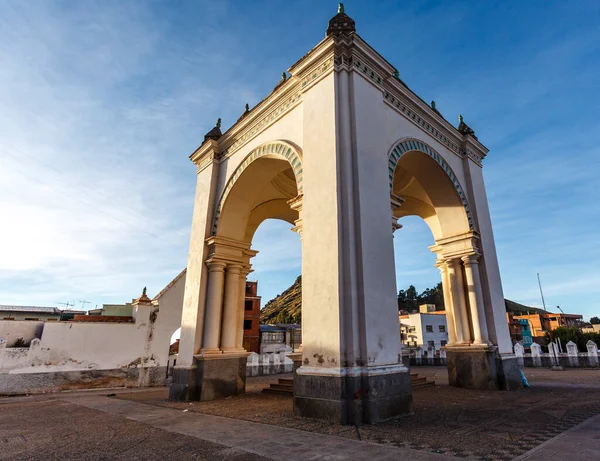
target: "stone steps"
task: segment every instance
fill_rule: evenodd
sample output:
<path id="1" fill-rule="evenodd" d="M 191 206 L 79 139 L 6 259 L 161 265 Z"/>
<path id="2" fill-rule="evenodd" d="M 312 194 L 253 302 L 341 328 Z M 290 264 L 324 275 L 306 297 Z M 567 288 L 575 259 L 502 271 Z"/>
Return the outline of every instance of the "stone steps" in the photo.
<path id="1" fill-rule="evenodd" d="M 262 390 L 263 393 L 272 394 L 293 396 L 293 378 L 279 378 L 277 383 L 272 383 L 269 387 Z M 421 377 L 416 373 L 411 373 L 410 376 L 411 386 L 414 388 L 419 388 L 424 387 L 431 386 L 435 385 L 435 381 L 428 381 L 426 377 Z"/>
<path id="2" fill-rule="evenodd" d="M 277 383 L 272 383 L 269 387 L 262 390 L 263 393 L 293 396 L 293 378 L 279 378 Z"/>

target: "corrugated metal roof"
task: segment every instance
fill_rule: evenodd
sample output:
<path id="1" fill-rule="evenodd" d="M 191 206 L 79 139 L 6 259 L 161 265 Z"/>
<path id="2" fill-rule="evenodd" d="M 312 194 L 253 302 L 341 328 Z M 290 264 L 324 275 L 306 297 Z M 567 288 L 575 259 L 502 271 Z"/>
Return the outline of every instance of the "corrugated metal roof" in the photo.
<path id="1" fill-rule="evenodd" d="M 62 312 L 58 308 L 54 307 L 32 306 L 20 306 L 4 305 L 0 305 L 0 311 L 19 312 L 23 312 L 56 314 L 60 314 Z"/>

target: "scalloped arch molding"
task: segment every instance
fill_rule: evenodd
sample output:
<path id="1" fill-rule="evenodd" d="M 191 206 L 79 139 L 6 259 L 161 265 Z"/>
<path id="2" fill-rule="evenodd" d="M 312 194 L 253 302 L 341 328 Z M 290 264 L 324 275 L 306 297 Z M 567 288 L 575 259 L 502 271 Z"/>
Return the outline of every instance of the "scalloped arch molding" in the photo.
<path id="1" fill-rule="evenodd" d="M 436 161 L 445 172 L 452 182 L 460 198 L 466 213 L 470 230 L 474 230 L 473 220 L 466 196 L 456 176 L 450 167 L 441 155 L 428 145 L 421 141 L 414 139 L 404 139 L 396 144 L 390 153 L 388 162 L 390 189 L 391 190 L 393 186 L 393 180 L 396 167 L 402 155 L 410 151 L 418 151 L 426 154 Z"/>
<path id="2" fill-rule="evenodd" d="M 241 175 L 249 166 L 252 162 L 261 157 L 268 155 L 275 156 L 283 158 L 289 162 L 295 175 L 298 192 L 298 195 L 302 194 L 302 180 L 303 176 L 302 163 L 302 158 L 297 148 L 284 141 L 273 142 L 262 144 L 251 151 L 238 166 L 227 182 L 225 187 L 221 195 L 215 216 L 212 232 L 214 236 L 217 231 L 220 215 L 225 202 L 235 183 Z"/>

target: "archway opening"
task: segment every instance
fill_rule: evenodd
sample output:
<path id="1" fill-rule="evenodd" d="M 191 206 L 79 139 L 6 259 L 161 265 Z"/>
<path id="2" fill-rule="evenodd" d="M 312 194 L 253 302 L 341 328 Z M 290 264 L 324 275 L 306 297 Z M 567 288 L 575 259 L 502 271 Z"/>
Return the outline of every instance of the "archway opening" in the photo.
<path id="1" fill-rule="evenodd" d="M 213 255 L 222 262 L 225 273 L 223 318 L 220 345 L 221 350 L 260 352 L 260 308 L 261 294 L 265 294 L 266 301 L 280 293 L 297 277 L 301 269 L 301 252 L 300 237 L 290 232 L 290 228 L 300 234 L 302 226 L 301 215 L 302 205 L 301 184 L 301 166 L 299 154 L 290 152 L 290 147 L 269 147 L 277 144 L 268 144 L 263 154 L 257 157 L 252 153 L 244 160 L 232 175 L 220 200 L 214 231 Z M 230 272 L 239 278 L 238 289 L 234 296 L 234 281 L 228 284 Z M 234 308 L 233 296 L 238 297 Z"/>
<path id="2" fill-rule="evenodd" d="M 430 362 L 443 359 L 445 355 L 443 347 L 456 343 L 456 320 L 444 256 L 455 251 L 452 242 L 461 241 L 466 250 L 472 243 L 471 226 L 461 189 L 456 186 L 456 178 L 439 154 L 423 149 L 416 150 L 406 150 L 396 158 L 391 179 L 391 193 L 392 213 L 396 229 L 394 241 L 400 327 L 403 346 L 410 356 L 416 359 L 427 358 Z M 472 337 L 471 320 L 465 306 L 460 313 L 461 340 Z M 466 296 L 462 288 L 456 288 L 456 295 Z M 459 276 L 462 281 L 462 268 L 458 268 Z M 440 271 L 436 277 L 434 267 L 438 267 Z"/>

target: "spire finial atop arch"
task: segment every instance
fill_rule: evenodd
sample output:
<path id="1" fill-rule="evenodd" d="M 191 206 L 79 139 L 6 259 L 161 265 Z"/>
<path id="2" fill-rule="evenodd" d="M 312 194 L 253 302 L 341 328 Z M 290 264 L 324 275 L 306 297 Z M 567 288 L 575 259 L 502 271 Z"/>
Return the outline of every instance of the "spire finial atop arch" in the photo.
<path id="1" fill-rule="evenodd" d="M 340 2 L 338 6 L 337 14 L 329 21 L 327 32 L 327 36 L 334 35 L 347 34 L 356 32 L 355 23 L 345 12 L 344 4 Z"/>

